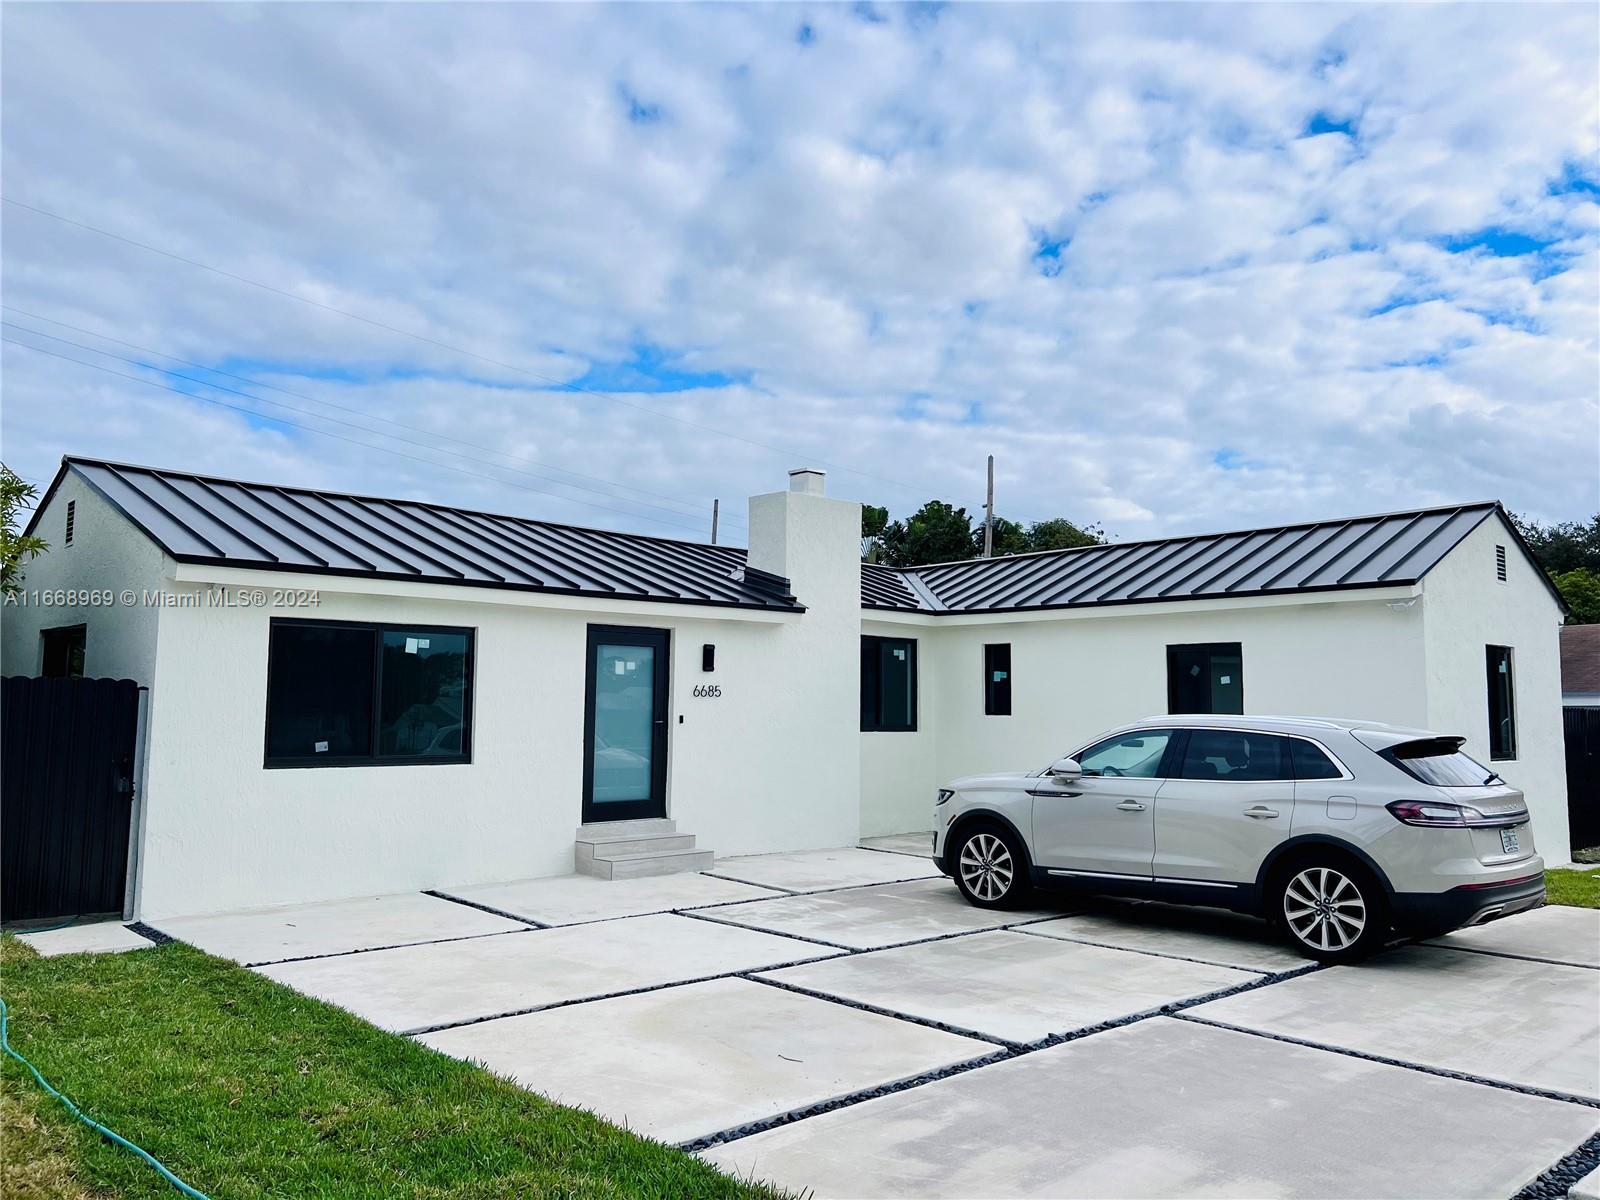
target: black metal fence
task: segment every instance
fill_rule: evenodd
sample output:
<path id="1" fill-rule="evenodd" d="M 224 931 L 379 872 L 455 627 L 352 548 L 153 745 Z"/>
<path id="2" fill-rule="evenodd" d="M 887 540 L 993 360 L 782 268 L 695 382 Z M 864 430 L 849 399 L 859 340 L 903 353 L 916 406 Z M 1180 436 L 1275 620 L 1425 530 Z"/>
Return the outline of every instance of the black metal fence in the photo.
<path id="1" fill-rule="evenodd" d="M 1574 850 L 1600 846 L 1600 707 L 1567 707 L 1563 710 L 1567 789 L 1571 843 Z"/>
<path id="2" fill-rule="evenodd" d="M 133 790 L 140 687 L 131 680 L 9 677 L 0 680 L 0 887 L 0 920 L 11 921 L 63 916 L 119 914 L 123 911 Z"/>

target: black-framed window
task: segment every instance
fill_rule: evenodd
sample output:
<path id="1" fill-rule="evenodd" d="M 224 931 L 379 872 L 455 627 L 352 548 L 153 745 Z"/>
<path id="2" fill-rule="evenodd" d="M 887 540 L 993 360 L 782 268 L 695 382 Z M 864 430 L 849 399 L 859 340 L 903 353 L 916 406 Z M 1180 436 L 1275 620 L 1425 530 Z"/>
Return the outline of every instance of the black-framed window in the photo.
<path id="1" fill-rule="evenodd" d="M 1167 649 L 1169 714 L 1243 714 L 1242 648 L 1240 643 L 1207 643 L 1200 644 L 1169 645 Z"/>
<path id="2" fill-rule="evenodd" d="M 1012 714 L 1011 644 L 985 644 L 984 649 L 984 677 L 985 715 L 1008 716 Z"/>
<path id="3" fill-rule="evenodd" d="M 917 644 L 915 639 L 863 636 L 861 640 L 861 729 L 865 732 L 909 732 L 917 729 Z"/>
<path id="4" fill-rule="evenodd" d="M 41 675 L 48 678 L 82 677 L 84 673 L 86 638 L 86 624 L 41 630 Z"/>
<path id="5" fill-rule="evenodd" d="M 270 767 L 338 766 L 414 763 L 461 763 L 470 761 L 471 704 L 474 631 L 462 628 L 273 619 L 270 630 L 265 749 L 265 764 Z"/>
<path id="6" fill-rule="evenodd" d="M 1513 660 L 1512 647 L 1489 645 L 1486 649 L 1486 666 L 1490 761 L 1516 759 L 1517 753 Z"/>
<path id="7" fill-rule="evenodd" d="M 1343 778 L 1344 772 L 1322 749 L 1311 742 L 1300 738 L 1292 738 L 1291 743 L 1291 752 L 1294 775 L 1297 780 L 1306 781 Z"/>

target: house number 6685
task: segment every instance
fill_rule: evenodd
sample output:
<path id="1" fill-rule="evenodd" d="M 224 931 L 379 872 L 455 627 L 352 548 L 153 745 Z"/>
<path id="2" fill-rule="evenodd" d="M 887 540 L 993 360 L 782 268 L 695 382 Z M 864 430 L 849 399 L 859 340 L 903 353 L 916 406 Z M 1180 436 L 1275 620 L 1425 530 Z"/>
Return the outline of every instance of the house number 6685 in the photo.
<path id="1" fill-rule="evenodd" d="M 721 694 L 721 690 L 720 685 L 711 684 L 709 685 L 698 685 L 694 688 L 692 693 L 695 698 L 720 698 Z"/>

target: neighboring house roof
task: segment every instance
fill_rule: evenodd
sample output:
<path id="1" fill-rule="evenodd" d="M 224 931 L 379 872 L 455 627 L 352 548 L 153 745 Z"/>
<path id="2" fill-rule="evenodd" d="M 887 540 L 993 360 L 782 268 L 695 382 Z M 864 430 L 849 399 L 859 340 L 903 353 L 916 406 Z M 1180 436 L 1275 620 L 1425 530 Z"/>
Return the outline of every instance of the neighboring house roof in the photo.
<path id="1" fill-rule="evenodd" d="M 1600 624 L 1584 625 L 1563 625 L 1560 630 L 1561 685 L 1563 693 L 1572 694 L 1600 693 Z"/>
<path id="2" fill-rule="evenodd" d="M 67 457 L 38 507 L 34 522 L 70 470 L 178 561 L 258 569 L 487 587 L 575 595 L 803 612 L 784 578 L 748 568 L 744 549 L 584 528 L 416 502 L 269 485 L 108 462 Z"/>
<path id="3" fill-rule="evenodd" d="M 863 570 L 863 607 L 882 610 L 973 613 L 1022 611 L 1212 598 L 1227 598 L 1415 584 L 1473 529 L 1502 509 L 1495 501 L 1232 532 L 1119 543 L 903 569 L 874 566 Z M 1522 543 L 1508 522 L 1511 538 Z"/>

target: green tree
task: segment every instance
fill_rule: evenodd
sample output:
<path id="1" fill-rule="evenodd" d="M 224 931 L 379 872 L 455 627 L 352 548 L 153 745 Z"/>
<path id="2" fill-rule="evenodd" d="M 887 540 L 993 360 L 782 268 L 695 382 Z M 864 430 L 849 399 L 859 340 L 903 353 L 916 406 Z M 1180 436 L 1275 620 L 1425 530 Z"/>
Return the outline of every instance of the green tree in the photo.
<path id="1" fill-rule="evenodd" d="M 1553 576 L 1553 582 L 1569 606 L 1568 624 L 1600 624 L 1600 573 L 1582 569 L 1576 569 Z"/>
<path id="2" fill-rule="evenodd" d="M 883 550 L 883 537 L 889 522 L 887 508 L 863 504 L 862 509 L 861 536 L 861 553 L 863 562 L 880 562 Z"/>
<path id="3" fill-rule="evenodd" d="M 1033 523 L 1028 530 L 1028 548 L 1035 551 L 1056 550 L 1103 544 L 1106 540 L 1103 530 L 1098 524 L 1081 527 L 1065 518 L 1057 518 Z"/>
<path id="4" fill-rule="evenodd" d="M 976 556 L 972 541 L 972 521 L 965 508 L 956 508 L 943 501 L 930 500 L 903 522 L 897 521 L 888 524 L 883 532 L 881 562 L 898 567 L 915 567 L 936 563 L 969 559 Z"/>
<path id="5" fill-rule="evenodd" d="M 996 516 L 993 523 L 993 556 L 998 557 L 1024 553 L 1032 549 L 1028 532 L 1021 524 Z M 984 522 L 978 518 L 973 525 L 972 539 L 974 556 L 982 556 L 984 538 Z"/>
<path id="6" fill-rule="evenodd" d="M 0 592 L 8 596 L 19 591 L 24 578 L 23 564 L 48 550 L 48 543 L 36 536 L 21 536 L 18 529 L 18 514 L 32 509 L 37 493 L 35 487 L 25 481 L 4 464 L 0 464 Z"/>
<path id="7" fill-rule="evenodd" d="M 1543 525 L 1526 517 L 1513 515 L 1512 520 L 1540 564 L 1554 576 L 1579 569 L 1600 575 L 1600 512 L 1591 518 Z"/>

